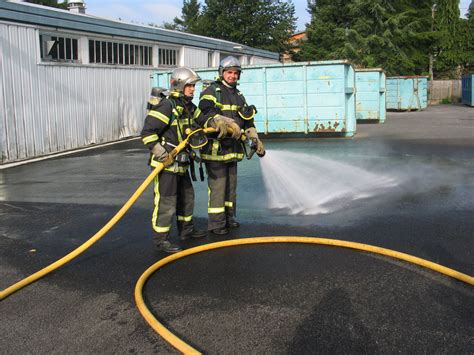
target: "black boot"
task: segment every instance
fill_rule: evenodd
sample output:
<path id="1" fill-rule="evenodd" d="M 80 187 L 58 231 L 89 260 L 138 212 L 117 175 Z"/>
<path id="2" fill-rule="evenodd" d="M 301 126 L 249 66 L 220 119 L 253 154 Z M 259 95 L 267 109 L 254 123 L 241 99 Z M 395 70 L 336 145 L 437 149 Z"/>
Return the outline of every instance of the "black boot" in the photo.
<path id="1" fill-rule="evenodd" d="M 229 233 L 229 232 L 228 228 L 224 227 L 222 228 L 217 228 L 212 230 L 212 234 L 213 233 L 217 235 L 225 235 Z"/>
<path id="2" fill-rule="evenodd" d="M 182 249 L 179 245 L 171 243 L 170 241 L 166 240 L 165 240 L 156 244 L 156 250 L 161 251 L 168 253 L 175 253 L 181 251 L 182 251 Z"/>
<path id="3" fill-rule="evenodd" d="M 180 239 L 183 241 L 191 239 L 198 239 L 203 238 L 207 236 L 207 232 L 196 229 L 193 229 L 192 231 L 185 234 L 181 235 Z"/>
<path id="4" fill-rule="evenodd" d="M 240 226 L 240 223 L 236 221 L 233 217 L 229 217 L 227 221 L 227 227 L 232 229 L 237 228 Z"/>

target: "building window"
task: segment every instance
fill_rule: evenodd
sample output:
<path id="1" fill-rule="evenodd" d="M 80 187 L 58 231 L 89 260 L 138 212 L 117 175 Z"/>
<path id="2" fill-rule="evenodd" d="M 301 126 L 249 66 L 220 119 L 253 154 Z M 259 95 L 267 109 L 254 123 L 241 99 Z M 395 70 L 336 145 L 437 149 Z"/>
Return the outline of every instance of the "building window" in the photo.
<path id="1" fill-rule="evenodd" d="M 89 62 L 99 64 L 118 65 L 141 66 L 152 66 L 152 46 L 107 41 L 103 40 L 89 40 Z"/>
<path id="2" fill-rule="evenodd" d="M 178 58 L 179 51 L 177 49 L 159 48 L 158 50 L 159 66 L 167 66 L 171 67 L 173 66 L 177 66 Z"/>
<path id="3" fill-rule="evenodd" d="M 78 38 L 76 38 L 60 35 L 54 35 L 45 33 L 41 33 L 39 37 L 40 43 L 40 53 L 42 61 L 63 62 L 78 62 L 79 58 L 78 49 Z"/>
<path id="4" fill-rule="evenodd" d="M 212 52 L 208 52 L 208 63 L 207 67 L 212 67 L 213 65 L 213 52 L 211 51 Z"/>

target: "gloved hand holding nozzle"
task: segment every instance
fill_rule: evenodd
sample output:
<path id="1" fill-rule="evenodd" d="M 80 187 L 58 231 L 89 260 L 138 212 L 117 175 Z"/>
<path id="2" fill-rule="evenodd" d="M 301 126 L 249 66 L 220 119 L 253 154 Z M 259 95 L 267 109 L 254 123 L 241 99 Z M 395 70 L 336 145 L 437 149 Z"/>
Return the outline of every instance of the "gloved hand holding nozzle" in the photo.
<path id="1" fill-rule="evenodd" d="M 258 134 L 255 128 L 251 127 L 246 130 L 245 131 L 246 136 L 254 142 L 256 146 L 256 153 L 259 157 L 263 157 L 265 155 L 265 151 L 264 146 L 261 140 L 259 139 Z"/>
<path id="2" fill-rule="evenodd" d="M 229 131 L 231 131 L 231 137 L 235 139 L 239 139 L 241 135 L 241 131 L 240 127 L 236 124 L 234 120 L 228 117 L 221 115 L 217 115 L 211 120 L 210 125 L 217 130 L 218 134 L 218 138 L 220 139 L 226 136 Z"/>

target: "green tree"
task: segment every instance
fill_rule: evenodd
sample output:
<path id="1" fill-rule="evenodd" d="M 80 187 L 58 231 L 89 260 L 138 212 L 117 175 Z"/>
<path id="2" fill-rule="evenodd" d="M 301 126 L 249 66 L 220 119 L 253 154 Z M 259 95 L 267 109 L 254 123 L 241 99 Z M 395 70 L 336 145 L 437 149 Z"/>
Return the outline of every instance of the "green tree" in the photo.
<path id="1" fill-rule="evenodd" d="M 201 6 L 198 0 L 183 0 L 182 14 L 181 18 L 175 17 L 172 23 L 165 23 L 164 27 L 168 29 L 178 30 L 183 32 L 194 33 L 196 34 L 200 32 L 199 28 L 200 24 L 199 22 L 201 15 Z"/>
<path id="2" fill-rule="evenodd" d="M 311 21 L 306 30 L 307 40 L 302 44 L 300 52 L 293 55 L 293 59 L 297 61 L 308 60 L 321 60 L 342 59 L 346 58 L 344 46 L 346 42 L 346 35 L 352 21 L 349 12 L 350 1 L 346 0 L 319 0 L 317 1 L 308 1 L 308 8 L 311 15 Z"/>
<path id="3" fill-rule="evenodd" d="M 471 21 L 473 20 L 474 12 L 474 0 L 473 1 L 472 0 L 468 9 L 468 12 L 466 14 L 467 19 Z"/>
<path id="4" fill-rule="evenodd" d="M 455 76 L 454 72 L 460 59 L 460 49 L 458 44 L 459 40 L 459 32 L 461 24 L 459 6 L 459 0 L 436 0 L 436 13 L 434 21 L 434 30 L 437 36 L 437 41 L 434 50 L 436 60 L 435 63 L 435 69 L 440 77 L 450 77 Z"/>
<path id="5" fill-rule="evenodd" d="M 460 72 L 469 73 L 474 72 L 474 1 L 471 1 L 470 6 L 466 15 L 467 19 L 460 19 L 458 30 L 459 41 L 458 45 L 459 55 L 458 63 L 460 67 L 458 73 L 455 74 L 460 74 Z"/>
<path id="6" fill-rule="evenodd" d="M 420 74 L 426 71 L 428 64 L 427 48 L 431 42 L 428 0 L 409 0 L 393 2 L 386 0 L 314 0 L 308 2 L 308 10 L 311 15 L 311 22 L 307 28 L 307 41 L 303 43 L 301 51 L 292 57 L 296 60 L 320 60 L 349 59 L 358 67 L 383 67 L 389 75 L 402 74 Z M 415 10 L 414 2 L 426 8 L 424 12 Z"/>
<path id="7" fill-rule="evenodd" d="M 182 19 L 175 19 L 173 24 L 167 24 L 167 28 L 179 29 L 191 33 L 222 39 L 250 46 L 280 53 L 287 51 L 289 47 L 287 39 L 296 29 L 295 9 L 292 1 L 272 0 L 205 0 L 201 9 L 197 1 L 183 1 Z"/>
<path id="8" fill-rule="evenodd" d="M 428 75 L 431 49 L 436 40 L 436 37 L 432 30 L 432 10 L 433 0 L 405 0 L 393 3 L 395 11 L 391 16 L 390 21 L 396 23 L 397 19 L 400 19 L 402 26 L 393 30 L 394 36 L 394 41 L 407 66 L 401 67 L 397 74 L 402 75 Z"/>

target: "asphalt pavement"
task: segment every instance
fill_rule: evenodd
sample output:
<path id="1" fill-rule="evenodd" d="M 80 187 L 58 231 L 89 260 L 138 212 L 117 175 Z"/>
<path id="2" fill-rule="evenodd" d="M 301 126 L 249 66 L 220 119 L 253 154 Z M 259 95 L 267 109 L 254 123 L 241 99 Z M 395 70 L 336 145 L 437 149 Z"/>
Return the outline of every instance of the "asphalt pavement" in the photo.
<path id="1" fill-rule="evenodd" d="M 283 354 L 344 353 L 474 353 L 474 287 L 422 267 L 386 257 L 342 248 L 294 243 L 239 246 L 211 251 L 183 258 L 161 269 L 151 277 L 144 290 L 146 302 L 157 318 L 179 337 L 204 353 L 279 353 Z M 269 207 L 258 157 L 239 164 L 237 219 L 242 225 L 225 238 L 210 235 L 203 240 L 184 243 L 185 248 L 227 239 L 261 236 L 313 236 L 365 243 L 399 251 L 432 261 L 472 276 L 474 271 L 474 108 L 460 105 L 431 106 L 420 112 L 389 112 L 385 124 L 358 124 L 356 137 L 350 138 L 264 139 L 268 151 L 299 152 L 361 168 L 372 173 L 396 177 L 400 183 L 395 187 L 367 198 L 344 201 L 329 213 L 314 215 L 292 215 Z M 148 267 L 167 255 L 153 250 L 150 227 L 152 191 L 149 187 L 133 207 L 111 231 L 87 251 L 68 264 L 0 302 L 0 353 L 172 353 L 177 352 L 149 327 L 136 309 L 134 298 L 135 282 Z M 100 229 L 118 210 L 149 173 L 146 163 L 147 152 L 138 139 L 96 149 L 0 170 L 0 290 L 5 288 L 55 261 L 83 243 Z M 195 224 L 206 229 L 207 189 L 205 182 L 196 182 Z"/>

